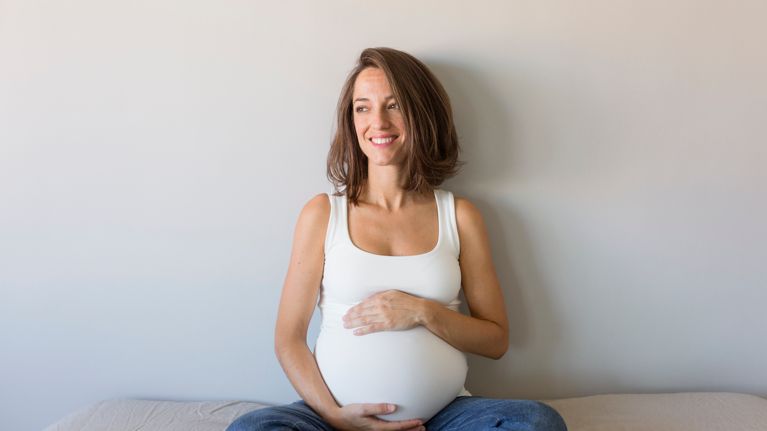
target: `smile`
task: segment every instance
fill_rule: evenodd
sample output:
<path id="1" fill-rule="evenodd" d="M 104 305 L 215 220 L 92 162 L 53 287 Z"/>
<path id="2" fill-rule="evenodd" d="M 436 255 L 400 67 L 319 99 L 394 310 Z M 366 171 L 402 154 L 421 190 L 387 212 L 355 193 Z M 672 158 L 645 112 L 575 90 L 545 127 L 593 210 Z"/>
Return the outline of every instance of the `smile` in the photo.
<path id="1" fill-rule="evenodd" d="M 398 137 L 396 136 L 387 136 L 389 137 L 381 138 L 371 138 L 370 140 L 373 144 L 378 145 L 386 145 L 391 143 Z"/>

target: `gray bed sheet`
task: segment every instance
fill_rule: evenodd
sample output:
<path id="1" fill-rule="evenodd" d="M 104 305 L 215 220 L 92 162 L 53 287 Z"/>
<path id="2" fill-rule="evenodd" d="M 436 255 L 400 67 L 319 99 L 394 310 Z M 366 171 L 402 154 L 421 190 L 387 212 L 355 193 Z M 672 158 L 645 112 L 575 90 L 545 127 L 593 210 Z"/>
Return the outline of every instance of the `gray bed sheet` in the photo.
<path id="1" fill-rule="evenodd" d="M 767 399 L 747 394 L 716 392 L 693 392 L 666 394 L 611 394 L 552 400 L 542 400 L 557 409 L 565 419 L 569 431 L 767 431 Z M 223 431 L 237 417 L 249 411 L 268 406 L 268 404 L 240 401 L 220 401 L 186 402 L 119 399 L 103 401 L 71 414 L 48 427 L 43 431 Z"/>

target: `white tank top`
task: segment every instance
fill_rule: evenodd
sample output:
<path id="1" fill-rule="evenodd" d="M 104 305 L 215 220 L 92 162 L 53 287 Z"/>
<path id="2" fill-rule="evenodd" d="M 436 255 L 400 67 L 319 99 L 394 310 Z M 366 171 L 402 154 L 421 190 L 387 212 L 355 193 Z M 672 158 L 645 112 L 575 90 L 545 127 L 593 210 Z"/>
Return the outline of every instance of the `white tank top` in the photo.
<path id="1" fill-rule="evenodd" d="M 436 301 L 453 310 L 458 311 L 461 274 L 458 259 L 459 245 L 453 193 L 435 188 L 439 225 L 438 241 L 434 249 L 423 254 L 408 256 L 385 256 L 364 251 L 353 244 L 349 236 L 347 197 L 328 194 L 331 208 L 325 243 L 325 261 L 319 304 L 322 316 L 320 331 L 315 345 L 314 354 L 323 379 L 337 402 L 342 406 L 351 403 L 395 403 L 398 407 L 394 413 L 378 416 L 383 420 L 429 419 L 459 395 L 471 395 L 464 386 L 468 369 L 465 354 L 422 326 L 402 331 L 383 331 L 360 335 L 352 334 L 353 328 L 343 328 L 342 318 L 349 308 L 377 292 L 392 289 Z"/>

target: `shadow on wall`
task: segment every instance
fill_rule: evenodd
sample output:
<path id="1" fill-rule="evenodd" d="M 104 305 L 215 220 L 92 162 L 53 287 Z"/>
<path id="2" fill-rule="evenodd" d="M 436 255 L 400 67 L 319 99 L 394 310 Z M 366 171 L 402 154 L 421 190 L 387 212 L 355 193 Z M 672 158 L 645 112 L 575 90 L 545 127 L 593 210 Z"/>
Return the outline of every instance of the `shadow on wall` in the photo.
<path id="1" fill-rule="evenodd" d="M 468 162 L 462 171 L 453 181 L 455 185 L 500 184 L 507 183 L 511 168 L 508 161 L 512 161 L 513 144 L 510 140 L 513 119 L 509 108 L 510 104 L 500 99 L 499 92 L 491 87 L 492 79 L 482 76 L 468 65 L 424 61 L 443 84 L 450 97 L 457 132 L 462 149 L 461 159 Z"/>
<path id="2" fill-rule="evenodd" d="M 531 243 L 528 238 L 523 218 L 504 202 L 488 201 L 480 194 L 485 186 L 511 184 L 514 147 L 512 128 L 514 123 L 509 101 L 503 100 L 493 88 L 491 79 L 485 79 L 469 67 L 458 64 L 425 61 L 444 85 L 450 97 L 462 150 L 461 159 L 467 161 L 463 171 L 444 187 L 459 196 L 464 195 L 478 207 L 483 215 L 491 240 L 491 248 L 509 319 L 510 343 L 508 352 L 498 361 L 475 355 L 468 355 L 469 371 L 466 387 L 474 395 L 502 398 L 544 398 L 568 385 L 560 379 L 553 358 L 560 352 L 559 345 L 562 335 L 561 325 L 552 309 L 547 287 L 538 271 Z M 461 311 L 470 314 L 461 291 Z M 513 261 L 525 268 L 513 268 Z M 524 274 L 524 285 L 520 281 L 520 274 Z"/>

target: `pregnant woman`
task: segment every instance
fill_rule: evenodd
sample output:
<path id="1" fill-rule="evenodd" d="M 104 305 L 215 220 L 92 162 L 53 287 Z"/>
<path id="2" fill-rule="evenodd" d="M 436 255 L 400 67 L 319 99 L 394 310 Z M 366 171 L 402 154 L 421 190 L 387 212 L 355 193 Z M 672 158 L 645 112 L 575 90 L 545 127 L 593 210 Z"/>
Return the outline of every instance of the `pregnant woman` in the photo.
<path id="1" fill-rule="evenodd" d="M 563 419 L 550 406 L 536 401 L 486 398 L 470 394 L 464 386 L 467 370 L 465 351 L 498 360 L 508 347 L 508 324 L 503 298 L 494 269 L 482 216 L 472 203 L 438 186 L 459 170 L 459 146 L 447 94 L 429 68 L 408 53 L 388 48 L 364 49 L 342 90 L 337 109 L 337 128 L 327 160 L 328 176 L 337 192 L 315 196 L 303 207 L 297 222 L 289 266 L 282 293 L 275 333 L 275 350 L 283 370 L 302 399 L 291 404 L 258 409 L 236 419 L 226 431 L 285 430 L 566 430 Z M 321 328 L 313 352 L 306 343 L 308 326 L 318 299 L 322 317 Z M 471 316 L 458 312 L 458 293 L 462 287 Z"/>

